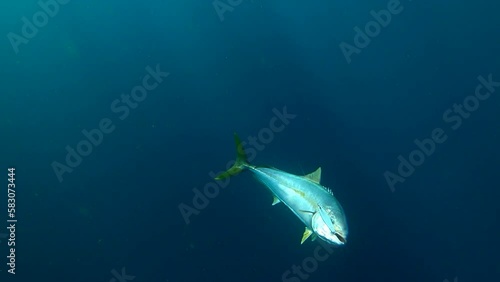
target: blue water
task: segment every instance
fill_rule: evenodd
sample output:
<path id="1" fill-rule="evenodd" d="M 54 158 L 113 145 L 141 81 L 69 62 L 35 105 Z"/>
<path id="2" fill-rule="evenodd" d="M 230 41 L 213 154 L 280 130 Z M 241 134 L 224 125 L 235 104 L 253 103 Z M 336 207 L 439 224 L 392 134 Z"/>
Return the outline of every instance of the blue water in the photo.
<path id="1" fill-rule="evenodd" d="M 235 0 L 205 1 L 40 1 L 11 1 L 1 4 L 0 82 L 1 167 L 0 218 L 0 281 L 290 281 L 336 281 L 433 282 L 498 281 L 500 276 L 498 211 L 499 185 L 500 28 L 497 3 L 488 0 L 463 3 L 416 0 L 334 1 Z M 326 250 L 319 241 L 300 243 L 304 227 L 284 205 L 271 206 L 272 195 L 246 172 L 216 186 L 210 175 L 222 171 L 235 156 L 233 133 L 237 131 L 256 165 L 270 165 L 295 174 L 306 174 L 322 166 L 322 185 L 331 188 L 346 211 L 350 232 L 346 246 Z M 15 167 L 15 233 L 7 229 L 8 174 L 9 167 Z M 8 273 L 10 256 L 9 236 L 15 236 L 15 274 Z"/>

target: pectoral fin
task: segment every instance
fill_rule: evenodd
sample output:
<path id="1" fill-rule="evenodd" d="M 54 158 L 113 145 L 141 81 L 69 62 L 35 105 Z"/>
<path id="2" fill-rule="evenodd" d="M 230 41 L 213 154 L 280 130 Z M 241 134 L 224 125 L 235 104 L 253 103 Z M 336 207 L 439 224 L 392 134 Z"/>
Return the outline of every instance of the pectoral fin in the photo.
<path id="1" fill-rule="evenodd" d="M 318 210 L 319 214 L 324 222 L 330 230 L 332 232 L 336 231 L 335 230 L 333 224 L 333 223 L 327 213 L 322 207 L 323 206 L 318 206 Z"/>
<path id="2" fill-rule="evenodd" d="M 315 213 L 315 212 L 303 210 L 299 210 L 300 212 L 305 213 L 309 213 L 314 215 Z"/>
<path id="3" fill-rule="evenodd" d="M 313 233 L 312 229 L 311 231 L 308 227 L 306 227 L 301 240 L 301 244 L 303 244 Z"/>

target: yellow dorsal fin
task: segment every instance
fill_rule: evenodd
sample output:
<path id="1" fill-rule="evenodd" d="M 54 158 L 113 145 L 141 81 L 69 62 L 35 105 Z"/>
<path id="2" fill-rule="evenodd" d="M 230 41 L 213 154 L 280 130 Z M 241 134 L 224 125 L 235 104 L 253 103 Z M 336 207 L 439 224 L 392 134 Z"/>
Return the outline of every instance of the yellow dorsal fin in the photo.
<path id="1" fill-rule="evenodd" d="M 305 231 L 304 232 L 301 240 L 301 244 L 303 244 L 313 233 L 314 232 L 307 227 L 305 227 Z"/>
<path id="2" fill-rule="evenodd" d="M 314 182 L 318 184 L 320 184 L 321 176 L 321 168 L 320 166 L 317 170 L 311 173 L 304 176 L 304 177 L 309 179 Z"/>
<path id="3" fill-rule="evenodd" d="M 273 200 L 272 204 L 273 206 L 281 202 L 276 196 L 273 196 Z"/>

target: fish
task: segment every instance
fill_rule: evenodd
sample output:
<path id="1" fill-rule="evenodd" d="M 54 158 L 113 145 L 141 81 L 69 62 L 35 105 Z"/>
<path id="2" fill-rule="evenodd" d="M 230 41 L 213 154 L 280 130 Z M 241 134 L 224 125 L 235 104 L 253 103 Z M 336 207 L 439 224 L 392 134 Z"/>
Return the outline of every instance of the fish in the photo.
<path id="1" fill-rule="evenodd" d="M 237 150 L 237 157 L 234 165 L 226 171 L 219 174 L 214 178 L 217 180 L 222 180 L 236 175 L 243 171 L 250 171 L 256 179 L 269 189 L 273 196 L 272 206 L 282 203 L 290 209 L 294 215 L 300 219 L 305 226 L 305 230 L 302 236 L 301 245 L 309 238 L 314 241 L 317 238 L 334 245 L 341 246 L 347 244 L 348 230 L 348 226 L 344 210 L 339 202 L 336 198 L 331 190 L 321 185 L 321 167 L 311 173 L 304 175 L 296 175 L 272 167 L 264 166 L 254 166 L 247 161 L 247 157 L 241 141 L 235 132 L 234 139 Z"/>

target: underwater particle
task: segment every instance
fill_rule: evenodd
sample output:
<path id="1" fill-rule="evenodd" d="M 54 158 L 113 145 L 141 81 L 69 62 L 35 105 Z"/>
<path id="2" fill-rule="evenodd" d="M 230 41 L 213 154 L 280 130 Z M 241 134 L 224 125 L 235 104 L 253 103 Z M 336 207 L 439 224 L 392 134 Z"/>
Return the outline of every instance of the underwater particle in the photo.
<path id="1" fill-rule="evenodd" d="M 192 242 L 190 242 L 186 248 L 186 251 L 191 251 L 195 249 L 195 244 Z"/>
<path id="2" fill-rule="evenodd" d="M 80 207 L 79 210 L 79 214 L 83 217 L 87 218 L 91 217 L 91 214 L 88 208 L 84 207 Z"/>

